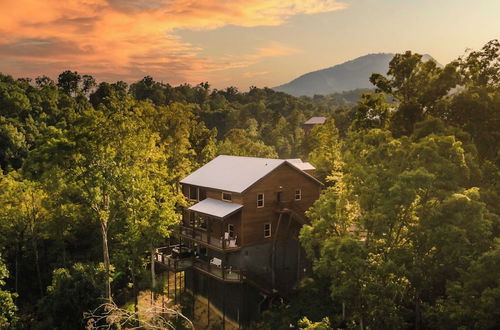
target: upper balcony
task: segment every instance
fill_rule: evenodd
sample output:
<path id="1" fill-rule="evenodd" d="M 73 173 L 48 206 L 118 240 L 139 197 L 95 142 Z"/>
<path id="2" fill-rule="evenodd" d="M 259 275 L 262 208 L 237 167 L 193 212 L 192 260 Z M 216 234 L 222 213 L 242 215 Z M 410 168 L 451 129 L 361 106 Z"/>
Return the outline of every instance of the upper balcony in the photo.
<path id="1" fill-rule="evenodd" d="M 225 232 L 221 235 L 217 235 L 199 227 L 188 227 L 183 225 L 180 229 L 180 234 L 182 238 L 188 239 L 194 242 L 199 244 L 213 249 L 219 251 L 224 251 L 228 252 L 240 250 L 239 240 L 237 234 L 230 235 L 230 232 Z"/>
<path id="2" fill-rule="evenodd" d="M 240 249 L 240 241 L 238 235 L 241 225 L 241 210 L 243 206 L 240 204 L 223 201 L 207 198 L 202 201 L 188 208 L 183 215 L 183 222 L 179 232 L 182 238 L 188 239 L 196 243 L 218 251 L 228 252 Z"/>

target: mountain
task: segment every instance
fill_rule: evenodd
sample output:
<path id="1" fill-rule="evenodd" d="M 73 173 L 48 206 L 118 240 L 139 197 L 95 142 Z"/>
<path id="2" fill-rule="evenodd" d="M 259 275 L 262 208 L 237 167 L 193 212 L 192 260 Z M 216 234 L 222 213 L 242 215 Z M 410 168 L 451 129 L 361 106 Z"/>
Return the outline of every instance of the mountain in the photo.
<path id="1" fill-rule="evenodd" d="M 274 90 L 284 92 L 296 96 L 312 96 L 316 94 L 329 94 L 363 88 L 375 88 L 369 81 L 370 75 L 375 72 L 386 74 L 390 62 L 394 55 L 390 53 L 380 53 L 378 54 L 370 54 L 362 56 L 350 61 L 324 69 L 305 74 L 295 79 L 290 82 L 273 88 Z M 434 59 L 428 55 L 424 55 L 423 59 Z"/>

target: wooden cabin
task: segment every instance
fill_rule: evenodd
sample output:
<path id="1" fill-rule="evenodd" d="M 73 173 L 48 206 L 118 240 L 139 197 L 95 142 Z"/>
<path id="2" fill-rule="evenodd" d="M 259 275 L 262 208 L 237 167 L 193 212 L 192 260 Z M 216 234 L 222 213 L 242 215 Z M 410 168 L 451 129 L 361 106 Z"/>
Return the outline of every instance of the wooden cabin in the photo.
<path id="1" fill-rule="evenodd" d="M 326 117 L 312 117 L 302 124 L 302 126 L 305 135 L 308 135 L 311 130 L 316 126 L 325 124 L 326 120 Z"/>
<path id="2" fill-rule="evenodd" d="M 304 213 L 318 198 L 323 184 L 314 177 L 314 166 L 299 159 L 271 159 L 220 155 L 182 180 L 182 191 L 190 205 L 184 209 L 179 234 L 181 243 L 161 251 L 157 258 L 172 271 L 186 271 L 186 286 L 196 294 L 204 294 L 199 288 L 209 286 L 221 292 L 226 290 L 228 285 L 232 285 L 232 297 L 223 295 L 212 302 L 215 306 L 220 305 L 227 317 L 245 324 L 245 315 L 249 318 L 263 306 L 258 297 L 253 307 L 243 296 L 267 297 L 287 293 L 300 280 L 307 262 L 297 239 L 301 226 L 309 222 Z M 229 306 L 223 301 L 233 301 Z"/>

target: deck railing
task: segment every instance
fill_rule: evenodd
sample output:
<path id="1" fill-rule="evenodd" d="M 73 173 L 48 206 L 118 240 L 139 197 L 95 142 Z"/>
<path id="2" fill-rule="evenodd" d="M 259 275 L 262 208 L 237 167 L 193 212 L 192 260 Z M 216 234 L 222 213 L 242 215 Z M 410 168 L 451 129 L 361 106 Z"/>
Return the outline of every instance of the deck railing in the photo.
<path id="1" fill-rule="evenodd" d="M 192 266 L 192 257 L 182 258 L 176 257 L 171 253 L 177 246 L 170 246 L 156 249 L 155 257 L 155 261 L 159 263 L 164 265 L 173 271 L 180 271 L 188 268 Z"/>
<path id="2" fill-rule="evenodd" d="M 218 265 L 199 259 L 195 258 L 193 261 L 193 267 L 207 274 L 227 282 L 240 282 L 244 280 L 244 276 L 241 271 L 230 266 Z"/>
<path id="3" fill-rule="evenodd" d="M 198 257 L 192 256 L 183 258 L 175 257 L 172 252 L 178 246 L 170 246 L 156 249 L 155 257 L 155 261 L 165 266 L 172 271 L 182 271 L 192 267 L 206 274 L 227 282 L 240 282 L 244 280 L 243 272 L 231 266 L 222 265 L 222 260 L 213 257 L 209 262 Z"/>
<path id="4" fill-rule="evenodd" d="M 236 249 L 240 247 L 238 243 L 237 237 L 232 238 L 228 237 L 227 238 L 210 235 L 205 231 L 200 229 L 195 229 L 185 226 L 181 226 L 181 234 L 186 237 L 190 238 L 202 243 L 216 247 L 220 249 Z"/>

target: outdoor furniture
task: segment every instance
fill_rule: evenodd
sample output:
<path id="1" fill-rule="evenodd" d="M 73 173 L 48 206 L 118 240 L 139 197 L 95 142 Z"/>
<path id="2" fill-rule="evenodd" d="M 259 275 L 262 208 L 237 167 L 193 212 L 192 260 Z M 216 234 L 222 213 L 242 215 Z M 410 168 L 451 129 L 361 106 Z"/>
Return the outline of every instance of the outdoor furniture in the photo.
<path id="1" fill-rule="evenodd" d="M 222 260 L 218 258 L 215 257 L 211 259 L 210 262 L 212 264 L 220 268 L 222 265 Z"/>

